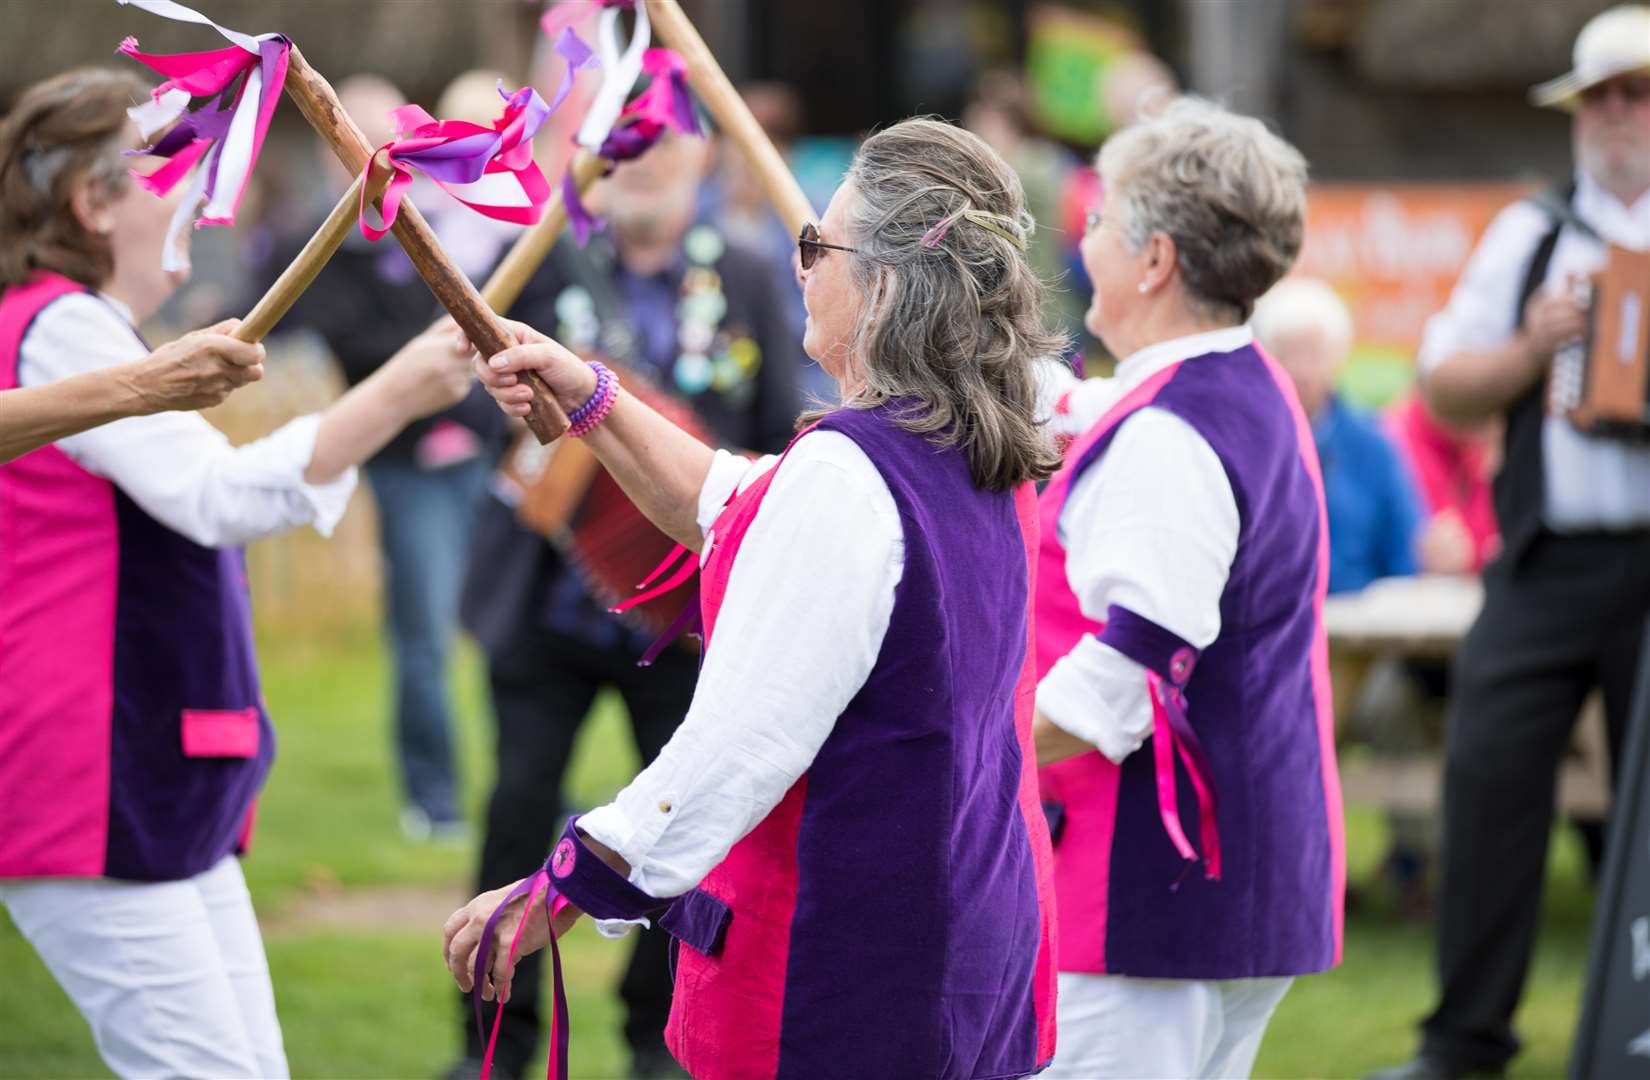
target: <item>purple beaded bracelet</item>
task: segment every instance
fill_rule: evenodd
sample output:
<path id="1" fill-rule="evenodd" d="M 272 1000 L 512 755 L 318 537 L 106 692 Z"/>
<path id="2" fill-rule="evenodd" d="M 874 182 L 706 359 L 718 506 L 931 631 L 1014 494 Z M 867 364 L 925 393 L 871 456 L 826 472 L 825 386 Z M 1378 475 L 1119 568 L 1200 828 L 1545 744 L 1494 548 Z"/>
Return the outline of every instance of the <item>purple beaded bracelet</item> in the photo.
<path id="1" fill-rule="evenodd" d="M 618 385 L 616 378 L 608 367 L 598 361 L 588 361 L 589 365 L 597 377 L 597 385 L 590 398 L 568 417 L 569 425 L 567 435 L 577 438 L 586 435 L 602 422 L 611 410 L 616 400 Z"/>

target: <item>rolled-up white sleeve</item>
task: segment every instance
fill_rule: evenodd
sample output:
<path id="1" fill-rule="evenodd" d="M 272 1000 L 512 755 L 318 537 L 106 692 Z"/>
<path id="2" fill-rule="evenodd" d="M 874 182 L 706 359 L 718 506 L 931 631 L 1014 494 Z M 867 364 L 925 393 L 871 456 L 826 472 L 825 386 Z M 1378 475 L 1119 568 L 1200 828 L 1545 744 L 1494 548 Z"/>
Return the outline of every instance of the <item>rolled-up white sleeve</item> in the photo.
<path id="1" fill-rule="evenodd" d="M 111 481 L 148 514 L 172 530 L 206 547 L 236 546 L 307 524 L 327 536 L 342 515 L 357 482 L 353 467 L 330 484 L 307 484 L 302 477 L 313 455 L 320 417 L 301 417 L 254 442 L 237 447 L 198 413 L 169 412 L 125 419 L 60 440 L 56 446 L 84 468 Z M 42 312 L 25 337 L 20 357 L 20 384 L 38 385 L 142 358 L 149 352 L 114 308 L 92 295 L 71 295 L 57 300 Z"/>
<path id="2" fill-rule="evenodd" d="M 1066 554 L 1066 578 L 1085 616 L 1103 622 L 1110 606 L 1118 604 L 1165 628 L 1200 650 L 1212 643 L 1220 632 L 1220 602 L 1237 548 L 1240 521 L 1229 479 L 1214 449 L 1189 424 L 1166 410 L 1145 407 L 1123 422 L 1104 456 L 1081 475 L 1071 489 L 1057 525 Z M 1094 746 L 1116 763 L 1138 749 L 1152 729 L 1152 714 L 1143 667 L 1087 633 L 1069 654 L 1057 661 L 1037 685 L 1036 708 L 1058 727 Z"/>
<path id="3" fill-rule="evenodd" d="M 609 803 L 581 817 L 581 829 L 625 858 L 633 885 L 656 897 L 673 897 L 692 889 L 782 798 L 809 766 L 875 664 L 890 621 L 904 560 L 904 538 L 897 507 L 881 475 L 855 443 L 837 432 L 821 431 L 802 437 L 783 460 L 737 554 L 691 707 L 662 754 Z M 708 475 L 700 506 L 720 508 L 732 490 L 772 467 L 770 459 L 753 463 L 727 456 Z"/>
<path id="4" fill-rule="evenodd" d="M 1517 328 L 1519 292 L 1533 252 L 1542 236 L 1552 227 L 1552 219 L 1538 207 L 1522 200 L 1503 209 L 1492 222 L 1469 259 L 1450 296 L 1447 307 L 1428 320 L 1417 356 L 1417 367 L 1426 374 L 1459 352 L 1495 349 L 1507 343 Z"/>

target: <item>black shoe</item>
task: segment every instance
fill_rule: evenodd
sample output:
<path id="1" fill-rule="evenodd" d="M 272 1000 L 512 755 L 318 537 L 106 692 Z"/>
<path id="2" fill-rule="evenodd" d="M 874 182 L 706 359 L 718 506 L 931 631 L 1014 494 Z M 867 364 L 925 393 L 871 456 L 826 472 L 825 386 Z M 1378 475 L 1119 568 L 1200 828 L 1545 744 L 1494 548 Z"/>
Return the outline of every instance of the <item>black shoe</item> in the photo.
<path id="1" fill-rule="evenodd" d="M 1475 1080 L 1482 1078 L 1497 1080 L 1505 1075 L 1505 1066 L 1475 1068 L 1456 1065 L 1428 1055 L 1422 1054 L 1405 1063 L 1368 1074 L 1363 1080 Z"/>

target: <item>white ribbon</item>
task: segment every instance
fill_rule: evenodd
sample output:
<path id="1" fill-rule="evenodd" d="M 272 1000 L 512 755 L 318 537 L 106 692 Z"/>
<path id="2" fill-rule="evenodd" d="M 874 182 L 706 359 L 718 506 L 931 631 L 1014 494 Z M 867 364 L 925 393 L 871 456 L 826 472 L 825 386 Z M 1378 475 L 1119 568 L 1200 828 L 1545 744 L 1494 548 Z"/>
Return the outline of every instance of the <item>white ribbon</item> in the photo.
<path id="1" fill-rule="evenodd" d="M 127 109 L 128 117 L 138 126 L 143 137 L 147 140 L 156 132 L 176 121 L 186 110 L 192 98 L 188 91 L 176 87 L 164 92 L 160 97 Z"/>
<path id="2" fill-rule="evenodd" d="M 617 8 L 606 8 L 601 13 L 597 35 L 596 50 L 601 62 L 603 74 L 601 85 L 590 105 L 576 138 L 579 145 L 593 152 L 598 151 L 609 135 L 642 72 L 643 56 L 651 41 L 651 28 L 644 2 L 635 5 L 635 26 L 628 46 L 620 54 L 619 39 L 621 11 Z"/>
<path id="3" fill-rule="evenodd" d="M 130 5 L 171 20 L 209 26 L 234 44 L 254 54 L 259 53 L 259 43 L 277 35 L 272 34 L 250 35 L 230 30 L 220 26 L 198 12 L 172 0 L 116 0 L 123 6 Z"/>

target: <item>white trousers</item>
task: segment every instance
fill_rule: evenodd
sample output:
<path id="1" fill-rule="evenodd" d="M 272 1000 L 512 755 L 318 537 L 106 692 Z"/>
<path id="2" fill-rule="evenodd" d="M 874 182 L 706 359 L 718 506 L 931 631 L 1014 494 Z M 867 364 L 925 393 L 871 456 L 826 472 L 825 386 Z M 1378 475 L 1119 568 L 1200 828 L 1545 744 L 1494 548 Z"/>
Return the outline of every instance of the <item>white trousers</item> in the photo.
<path id="1" fill-rule="evenodd" d="M 1207 981 L 1150 979 L 1062 972 L 1058 975 L 1057 1046 L 1053 1063 L 1038 1080 L 1136 1080 L 1249 1077 L 1270 1017 L 1294 980 L 1290 977 Z"/>
<path id="2" fill-rule="evenodd" d="M 193 878 L 174 882 L 138 883 L 101 879 L 41 879 L 0 882 L 0 902 L 90 1025 L 100 1056 L 114 1073 L 123 1078 L 286 1078 L 288 1070 L 262 941 L 238 859 L 231 856 Z"/>

